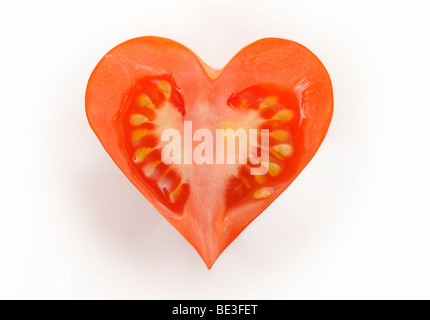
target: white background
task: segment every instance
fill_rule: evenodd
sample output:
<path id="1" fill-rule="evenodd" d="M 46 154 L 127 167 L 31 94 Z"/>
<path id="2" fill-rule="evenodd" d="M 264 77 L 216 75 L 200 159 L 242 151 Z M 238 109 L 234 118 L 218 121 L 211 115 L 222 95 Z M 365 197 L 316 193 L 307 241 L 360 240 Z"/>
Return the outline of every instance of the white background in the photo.
<path id="1" fill-rule="evenodd" d="M 190 1 L 2 1 L 0 8 L 0 79 L 1 101 L 0 136 L 0 298 L 248 299 L 361 298 L 430 298 L 430 251 L 429 160 L 430 25 L 425 1 Z M 170 37 L 188 46 L 213 67 L 221 67 L 242 47 L 262 37 L 273 36 L 297 41 L 312 50 L 326 66 L 333 82 L 335 101 L 333 121 L 326 139 L 316 156 L 288 190 L 245 230 L 221 256 L 209 272 L 194 250 L 151 206 L 114 165 L 88 126 L 84 110 L 84 94 L 89 75 L 101 57 L 114 46 L 128 39 L 145 35 Z"/>

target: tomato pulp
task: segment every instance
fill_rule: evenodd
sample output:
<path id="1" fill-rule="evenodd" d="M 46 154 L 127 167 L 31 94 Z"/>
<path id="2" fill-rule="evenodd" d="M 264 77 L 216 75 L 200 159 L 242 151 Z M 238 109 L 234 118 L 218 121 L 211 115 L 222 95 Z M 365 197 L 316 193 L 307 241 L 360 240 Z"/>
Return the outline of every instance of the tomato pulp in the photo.
<path id="1" fill-rule="evenodd" d="M 257 216 L 287 188 L 311 159 L 326 135 L 333 111 L 333 97 L 330 79 L 322 63 L 306 48 L 292 41 L 273 38 L 262 39 L 244 48 L 221 70 L 212 69 L 187 48 L 172 40 L 156 37 L 141 37 L 124 42 L 105 55 L 94 70 L 88 83 L 86 95 L 86 111 L 90 125 L 110 156 L 129 179 L 166 219 L 194 246 L 209 268 L 223 251 L 240 233 Z M 168 149 L 174 142 L 181 150 Z M 229 159 L 231 150 L 235 155 Z"/>

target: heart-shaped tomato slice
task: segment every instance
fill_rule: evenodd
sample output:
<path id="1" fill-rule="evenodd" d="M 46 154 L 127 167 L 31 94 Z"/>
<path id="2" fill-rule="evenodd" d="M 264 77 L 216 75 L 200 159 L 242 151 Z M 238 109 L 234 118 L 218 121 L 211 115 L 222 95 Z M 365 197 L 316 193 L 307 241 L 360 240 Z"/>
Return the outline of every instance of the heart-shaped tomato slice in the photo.
<path id="1" fill-rule="evenodd" d="M 105 55 L 93 71 L 88 83 L 86 95 L 86 110 L 89 123 L 109 155 L 128 178 L 165 218 L 192 244 L 210 268 L 221 253 L 240 233 L 257 216 L 288 187 L 315 154 L 326 134 L 332 116 L 333 98 L 330 79 L 322 63 L 306 48 L 292 41 L 273 38 L 262 39 L 244 48 L 222 70 L 215 70 L 206 65 L 191 50 L 172 40 L 156 37 L 141 37 L 122 43 Z M 249 153 L 241 153 L 242 146 L 249 147 Z M 237 151 L 230 160 L 228 151 Z M 173 141 L 180 151 L 172 149 Z M 177 136 L 165 134 L 176 131 Z M 263 162 L 262 154 L 268 155 Z"/>

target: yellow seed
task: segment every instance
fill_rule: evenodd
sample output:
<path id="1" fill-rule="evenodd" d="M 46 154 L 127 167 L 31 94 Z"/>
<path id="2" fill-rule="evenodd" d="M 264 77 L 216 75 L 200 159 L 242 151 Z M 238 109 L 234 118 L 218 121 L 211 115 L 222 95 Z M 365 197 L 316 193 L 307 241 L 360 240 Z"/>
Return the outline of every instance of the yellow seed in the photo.
<path id="1" fill-rule="evenodd" d="M 150 148 L 140 148 L 136 150 L 134 154 L 134 159 L 133 159 L 135 163 L 139 163 L 143 162 L 149 153 L 150 153 L 152 149 Z"/>
<path id="2" fill-rule="evenodd" d="M 294 150 L 292 145 L 288 144 L 280 144 L 275 146 L 274 145 L 273 150 L 274 150 L 278 153 L 285 157 L 291 157 L 293 154 Z"/>
<path id="3" fill-rule="evenodd" d="M 136 126 L 138 126 L 144 123 L 148 120 L 148 118 L 141 114 L 131 114 L 129 120 L 131 125 Z"/>
<path id="4" fill-rule="evenodd" d="M 266 168 L 268 173 L 272 176 L 275 176 L 279 174 L 281 170 L 281 167 L 278 165 L 277 164 L 266 161 L 261 161 L 261 166 Z"/>
<path id="5" fill-rule="evenodd" d="M 289 132 L 288 132 L 284 130 L 277 130 L 270 132 L 270 136 L 277 141 L 282 142 L 280 141 L 285 141 L 287 140 L 289 136 Z"/>
<path id="6" fill-rule="evenodd" d="M 171 171 L 172 167 L 168 167 L 161 175 L 158 179 L 158 183 L 160 185 L 158 186 L 163 185 L 165 179 L 168 173 Z"/>
<path id="7" fill-rule="evenodd" d="M 270 163 L 269 167 L 269 171 L 268 171 L 271 176 L 276 176 L 281 172 L 281 168 L 278 164 L 274 163 Z"/>
<path id="8" fill-rule="evenodd" d="M 139 130 L 134 130 L 132 133 L 132 141 L 136 142 L 137 141 L 138 141 L 148 134 L 150 131 L 151 130 L 143 129 L 137 129 Z"/>
<path id="9" fill-rule="evenodd" d="M 143 171 L 143 172 L 147 178 L 148 177 L 152 175 L 155 169 L 161 162 L 162 161 L 156 161 L 144 166 Z"/>
<path id="10" fill-rule="evenodd" d="M 266 182 L 266 176 L 264 175 L 256 175 L 254 176 L 256 181 L 258 184 L 262 184 Z"/>
<path id="11" fill-rule="evenodd" d="M 171 93 L 171 89 L 172 89 L 171 85 L 168 81 L 162 80 L 161 80 L 158 85 L 158 89 L 162 92 L 166 99 L 170 99 Z"/>
<path id="12" fill-rule="evenodd" d="M 270 188 L 264 187 L 265 188 L 261 188 L 255 191 L 253 195 L 254 199 L 264 199 L 269 197 L 273 192 L 274 191 Z"/>
<path id="13" fill-rule="evenodd" d="M 268 173 L 272 176 L 276 176 L 281 172 L 281 168 L 278 164 L 270 162 L 262 161 L 261 164 L 268 169 Z"/>
<path id="14" fill-rule="evenodd" d="M 260 109 L 269 108 L 274 106 L 277 105 L 278 101 L 278 97 L 276 96 L 268 96 L 260 103 L 259 107 Z"/>
<path id="15" fill-rule="evenodd" d="M 140 107 L 145 107 L 152 108 L 153 110 L 154 106 L 151 100 L 146 94 L 143 94 L 138 97 L 137 102 Z"/>
<path id="16" fill-rule="evenodd" d="M 284 123 L 289 122 L 293 119 L 294 115 L 294 113 L 292 110 L 288 109 L 284 109 L 280 111 L 275 115 L 275 118 L 279 120 Z"/>
<path id="17" fill-rule="evenodd" d="M 170 202 L 176 202 L 181 193 L 183 184 L 180 184 L 176 189 L 172 191 L 169 195 Z"/>

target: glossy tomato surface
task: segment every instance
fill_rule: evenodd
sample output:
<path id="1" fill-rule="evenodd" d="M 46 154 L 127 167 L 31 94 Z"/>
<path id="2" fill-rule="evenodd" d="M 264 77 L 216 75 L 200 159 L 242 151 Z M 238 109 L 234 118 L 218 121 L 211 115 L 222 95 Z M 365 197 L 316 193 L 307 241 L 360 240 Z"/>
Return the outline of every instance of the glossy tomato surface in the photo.
<path id="1" fill-rule="evenodd" d="M 274 38 L 262 39 L 244 48 L 221 70 L 215 70 L 206 65 L 191 50 L 172 40 L 156 37 L 141 37 L 124 42 L 105 55 L 93 71 L 88 83 L 86 95 L 86 111 L 90 125 L 108 153 L 125 175 L 154 206 L 196 249 L 209 268 L 228 245 L 239 235 L 241 231 L 287 188 L 311 159 L 324 139 L 332 116 L 333 98 L 330 79 L 323 65 L 308 49 L 292 41 Z M 248 153 L 248 158 L 231 162 L 217 162 L 218 152 L 228 147 L 220 144 L 218 130 L 256 129 L 258 142 L 265 138 L 270 144 L 266 147 L 257 143 L 256 154 Z M 161 136 L 169 129 L 175 129 L 180 135 L 182 152 L 179 156 L 180 162 L 166 163 L 161 156 L 168 142 Z M 187 125 L 192 125 L 192 132 L 203 127 L 208 135 L 187 137 Z M 266 150 L 269 158 L 264 161 L 255 160 Z M 253 168 L 265 168 L 263 175 L 253 173 Z M 202 145 L 212 149 L 215 155 L 212 159 Z"/>

